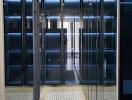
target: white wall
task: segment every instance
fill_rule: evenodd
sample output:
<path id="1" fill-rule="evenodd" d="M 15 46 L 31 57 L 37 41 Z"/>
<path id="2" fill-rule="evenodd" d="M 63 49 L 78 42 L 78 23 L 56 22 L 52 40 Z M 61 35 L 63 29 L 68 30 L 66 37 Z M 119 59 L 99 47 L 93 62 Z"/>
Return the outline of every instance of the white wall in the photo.
<path id="1" fill-rule="evenodd" d="M 4 21 L 3 23 L 3 0 L 0 0 L 0 100 L 5 100 L 5 95 L 4 94 L 5 90 L 4 92 L 5 88 L 5 84 L 3 83 L 5 83 L 4 78 L 4 38 L 3 25 Z"/>

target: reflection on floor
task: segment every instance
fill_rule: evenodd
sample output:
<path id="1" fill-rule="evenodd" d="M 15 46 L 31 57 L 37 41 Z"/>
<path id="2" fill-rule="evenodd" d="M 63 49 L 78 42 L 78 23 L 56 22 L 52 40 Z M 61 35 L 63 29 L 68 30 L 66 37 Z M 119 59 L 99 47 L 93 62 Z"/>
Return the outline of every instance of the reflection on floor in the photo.
<path id="1" fill-rule="evenodd" d="M 85 100 L 85 97 L 83 92 L 82 89 L 81 85 L 68 85 L 70 86 L 66 85 L 62 86 L 60 85 L 56 86 L 53 86 L 49 85 L 51 86 L 45 85 L 47 86 L 41 86 L 41 91 L 40 100 Z M 33 87 L 28 87 L 24 86 L 26 87 L 19 86 L 15 87 L 13 86 L 9 86 L 7 87 L 6 88 L 6 100 L 33 100 Z M 93 94 L 88 96 L 90 97 L 89 98 L 91 97 L 89 96 L 92 96 L 92 100 L 96 100 L 95 95 L 96 96 L 97 95 L 98 98 L 97 100 L 102 100 L 102 95 L 104 95 L 104 100 L 116 100 L 116 93 L 115 88 L 116 90 L 115 86 L 107 86 L 103 88 L 102 87 L 98 87 L 98 91 L 97 92 L 98 92 L 96 95 L 96 89 L 95 87 L 91 86 L 89 86 L 88 88 L 87 86 L 87 90 L 89 88 L 89 94 Z M 105 92 L 102 92 L 103 91 Z"/>

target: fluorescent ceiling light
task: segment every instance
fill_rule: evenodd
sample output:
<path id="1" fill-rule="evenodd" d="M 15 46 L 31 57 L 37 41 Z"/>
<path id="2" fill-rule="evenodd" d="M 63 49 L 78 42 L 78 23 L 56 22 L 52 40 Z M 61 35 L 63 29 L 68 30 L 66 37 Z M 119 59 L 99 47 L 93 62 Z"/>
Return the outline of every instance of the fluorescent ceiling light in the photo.
<path id="1" fill-rule="evenodd" d="M 68 3 L 73 2 L 80 2 L 80 0 L 64 0 L 64 2 Z M 84 0 L 84 2 L 99 2 L 101 0 Z M 116 0 L 104 0 L 104 2 L 114 2 Z"/>
<path id="2" fill-rule="evenodd" d="M 91 19 L 100 18 L 100 16 L 83 16 L 83 19 Z M 80 16 L 66 16 L 63 18 L 68 19 L 80 19 Z M 20 16 L 5 16 L 5 18 L 14 19 L 20 19 L 22 17 Z M 60 16 L 48 16 L 47 19 L 52 19 L 50 20 L 55 19 L 60 19 Z M 104 16 L 105 19 L 113 19 L 115 17 L 113 16 Z M 27 19 L 32 19 L 32 16 L 26 16 Z"/>
<path id="3" fill-rule="evenodd" d="M 59 0 L 45 0 L 45 2 L 50 3 L 59 3 L 61 1 Z"/>

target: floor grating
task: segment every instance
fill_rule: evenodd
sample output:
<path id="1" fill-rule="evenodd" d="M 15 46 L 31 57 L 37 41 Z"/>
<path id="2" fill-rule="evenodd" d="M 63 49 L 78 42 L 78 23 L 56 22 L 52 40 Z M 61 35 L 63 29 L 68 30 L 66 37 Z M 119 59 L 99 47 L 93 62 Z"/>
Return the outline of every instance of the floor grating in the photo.
<path id="1" fill-rule="evenodd" d="M 45 100 L 81 100 L 80 97 L 80 93 L 78 92 L 50 92 L 46 94 Z"/>
<path id="2" fill-rule="evenodd" d="M 5 100 L 34 100 L 32 99 L 33 95 L 32 93 L 6 93 L 6 95 Z"/>

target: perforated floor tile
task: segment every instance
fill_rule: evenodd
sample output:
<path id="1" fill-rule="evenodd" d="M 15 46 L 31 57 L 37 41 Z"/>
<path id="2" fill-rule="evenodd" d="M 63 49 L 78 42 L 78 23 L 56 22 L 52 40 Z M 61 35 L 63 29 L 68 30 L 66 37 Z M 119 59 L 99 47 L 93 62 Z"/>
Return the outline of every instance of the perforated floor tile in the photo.
<path id="1" fill-rule="evenodd" d="M 6 93 L 6 95 L 5 99 L 8 100 L 33 100 L 32 97 L 33 97 L 32 93 Z"/>
<path id="2" fill-rule="evenodd" d="M 51 93 L 47 93 L 45 99 L 46 100 L 81 100 L 80 95 L 79 97 L 79 92 L 49 92 Z"/>

